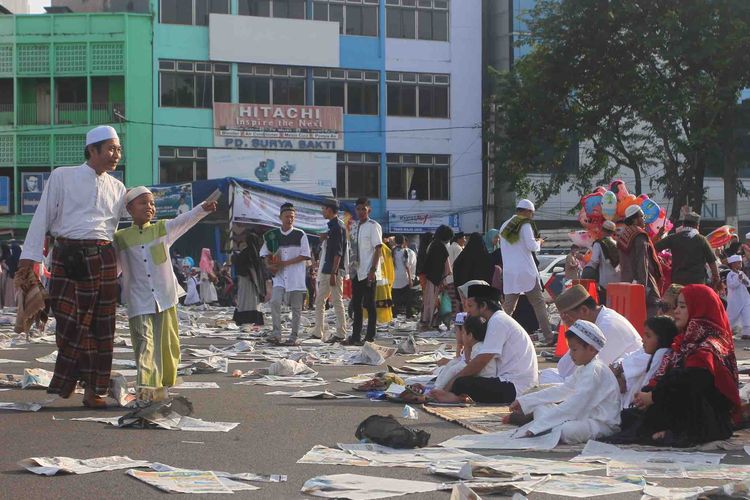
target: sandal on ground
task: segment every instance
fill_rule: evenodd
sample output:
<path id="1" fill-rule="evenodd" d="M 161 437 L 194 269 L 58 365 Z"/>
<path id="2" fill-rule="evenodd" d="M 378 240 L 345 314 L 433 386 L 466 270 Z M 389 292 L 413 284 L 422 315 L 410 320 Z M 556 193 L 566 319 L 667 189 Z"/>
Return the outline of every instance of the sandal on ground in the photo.
<path id="1" fill-rule="evenodd" d="M 95 396 L 92 400 L 84 399 L 83 402 L 83 406 L 93 409 L 104 409 L 108 406 L 105 400 L 99 396 Z"/>
<path id="2" fill-rule="evenodd" d="M 362 392 L 367 392 L 373 390 L 377 390 L 381 391 L 386 390 L 387 386 L 386 382 L 380 379 L 374 378 L 359 385 L 353 388 L 354 390 Z"/>

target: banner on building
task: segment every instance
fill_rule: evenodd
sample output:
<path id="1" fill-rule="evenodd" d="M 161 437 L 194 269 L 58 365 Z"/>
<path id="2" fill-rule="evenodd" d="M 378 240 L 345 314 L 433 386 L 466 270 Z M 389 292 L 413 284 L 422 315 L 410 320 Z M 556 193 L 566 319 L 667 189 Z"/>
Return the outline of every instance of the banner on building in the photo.
<path id="1" fill-rule="evenodd" d="M 49 171 L 44 172 L 25 172 L 21 173 L 21 214 L 28 215 L 34 214 L 39 203 L 45 185 L 50 175 Z"/>
<path id="2" fill-rule="evenodd" d="M 316 196 L 333 196 L 336 180 L 336 153 L 289 151 L 275 151 L 208 149 L 207 154 L 208 179 L 234 177 Z"/>
<path id="3" fill-rule="evenodd" d="M 410 214 L 389 212 L 389 233 L 398 233 L 413 234 L 427 232 L 433 232 L 441 225 L 446 225 L 450 227 L 455 231 L 460 231 L 459 218 L 459 214 L 455 213 L 446 215 L 434 215 L 426 213 L 418 213 Z"/>
<path id="4" fill-rule="evenodd" d="M 319 233 L 327 230 L 327 220 L 322 216 L 320 204 L 308 201 L 290 200 L 284 196 L 248 189 L 235 184 L 232 222 L 251 223 L 278 227 L 280 225 L 279 210 L 282 204 L 291 201 L 295 204 L 296 214 L 294 225 L 308 233 Z"/>
<path id="5" fill-rule="evenodd" d="M 166 186 L 157 186 L 149 188 L 153 194 L 156 208 L 156 218 L 160 219 L 173 218 L 181 214 L 189 211 L 193 208 L 192 191 L 192 183 L 183 184 Z"/>
<path id="6" fill-rule="evenodd" d="M 281 150 L 311 150 L 334 151 L 343 149 L 343 107 L 333 107 L 292 105 L 214 103 L 213 112 L 214 116 L 215 146 L 223 148 Z"/>
<path id="7" fill-rule="evenodd" d="M 10 177 L 6 176 L 0 176 L 0 214 L 10 214 Z"/>

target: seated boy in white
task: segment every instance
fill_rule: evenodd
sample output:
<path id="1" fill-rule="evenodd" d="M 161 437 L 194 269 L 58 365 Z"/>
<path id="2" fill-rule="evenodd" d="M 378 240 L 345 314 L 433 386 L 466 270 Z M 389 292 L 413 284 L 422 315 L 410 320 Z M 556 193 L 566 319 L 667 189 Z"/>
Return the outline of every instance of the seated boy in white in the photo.
<path id="1" fill-rule="evenodd" d="M 510 406 L 512 414 L 504 419 L 505 422 L 520 424 L 525 423 L 519 430 L 516 435 L 534 436 L 561 427 L 561 442 L 569 444 L 584 443 L 589 440 L 609 436 L 619 431 L 620 413 L 620 394 L 618 382 L 609 367 L 598 359 L 598 353 L 604 346 L 606 338 L 598 327 L 589 321 L 577 320 L 566 333 L 571 357 L 576 366 L 575 371 L 562 384 L 518 397 Z"/>

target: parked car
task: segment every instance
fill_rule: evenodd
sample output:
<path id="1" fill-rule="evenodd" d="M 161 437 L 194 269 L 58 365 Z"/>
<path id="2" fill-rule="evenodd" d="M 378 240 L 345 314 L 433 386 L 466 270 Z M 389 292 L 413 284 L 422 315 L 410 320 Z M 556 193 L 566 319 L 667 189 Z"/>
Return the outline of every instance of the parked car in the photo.
<path id="1" fill-rule="evenodd" d="M 567 254 L 540 254 L 537 256 L 539 263 L 538 268 L 542 282 L 545 286 L 553 274 L 564 274 L 564 269 L 565 261 Z"/>

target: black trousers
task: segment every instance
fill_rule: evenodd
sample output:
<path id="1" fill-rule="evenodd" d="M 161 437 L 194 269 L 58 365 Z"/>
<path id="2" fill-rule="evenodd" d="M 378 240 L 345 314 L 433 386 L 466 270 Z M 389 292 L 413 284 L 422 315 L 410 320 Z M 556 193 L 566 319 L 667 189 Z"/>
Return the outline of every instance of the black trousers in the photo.
<path id="1" fill-rule="evenodd" d="M 368 315 L 367 333 L 364 340 L 371 341 L 375 338 L 377 319 L 377 313 L 375 301 L 375 293 L 376 281 L 369 282 L 367 279 L 363 280 L 358 280 L 354 279 L 352 282 L 352 298 L 350 304 L 353 311 L 353 321 L 352 340 L 357 341 L 361 340 L 361 334 L 363 323 L 363 308 L 367 309 Z"/>
<path id="2" fill-rule="evenodd" d="M 455 379 L 451 393 L 459 395 L 466 394 L 472 398 L 475 402 L 482 403 L 493 403 L 500 404 L 513 402 L 516 398 L 516 391 L 513 383 L 501 381 L 497 378 L 490 378 L 471 376 Z"/>
<path id="3" fill-rule="evenodd" d="M 414 296 L 413 291 L 410 286 L 408 286 L 401 288 L 393 288 L 392 291 L 393 308 L 394 316 L 396 316 L 402 312 L 410 319 L 415 313 Z"/>

